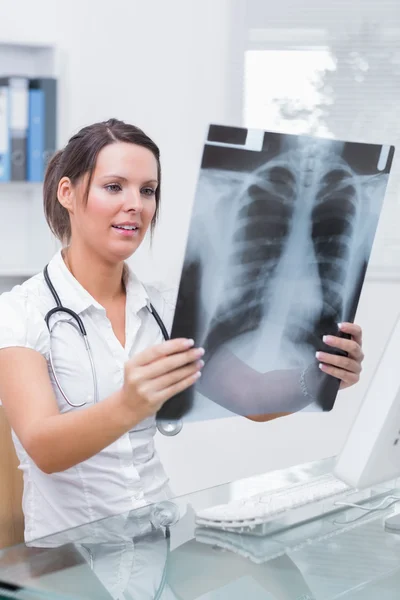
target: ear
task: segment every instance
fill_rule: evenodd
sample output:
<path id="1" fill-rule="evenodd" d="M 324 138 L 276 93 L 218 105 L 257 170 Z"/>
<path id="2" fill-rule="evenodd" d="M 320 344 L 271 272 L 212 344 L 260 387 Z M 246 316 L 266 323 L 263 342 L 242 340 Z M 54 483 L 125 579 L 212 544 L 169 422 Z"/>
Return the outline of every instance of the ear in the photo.
<path id="1" fill-rule="evenodd" d="M 58 186 L 57 195 L 58 200 L 63 207 L 70 213 L 74 212 L 75 189 L 68 177 L 63 177 L 59 182 Z"/>

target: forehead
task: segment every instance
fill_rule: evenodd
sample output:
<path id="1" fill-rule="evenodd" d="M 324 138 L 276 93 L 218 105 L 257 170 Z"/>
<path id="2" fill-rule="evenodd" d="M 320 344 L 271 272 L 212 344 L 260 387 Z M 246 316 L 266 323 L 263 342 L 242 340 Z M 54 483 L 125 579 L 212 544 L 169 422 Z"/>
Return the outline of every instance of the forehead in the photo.
<path id="1" fill-rule="evenodd" d="M 104 176 L 108 174 L 119 175 L 128 179 L 136 176 L 148 180 L 157 179 L 157 160 L 151 151 L 145 147 L 134 144 L 123 142 L 115 142 L 104 147 L 99 153 L 97 158 L 94 176 Z"/>

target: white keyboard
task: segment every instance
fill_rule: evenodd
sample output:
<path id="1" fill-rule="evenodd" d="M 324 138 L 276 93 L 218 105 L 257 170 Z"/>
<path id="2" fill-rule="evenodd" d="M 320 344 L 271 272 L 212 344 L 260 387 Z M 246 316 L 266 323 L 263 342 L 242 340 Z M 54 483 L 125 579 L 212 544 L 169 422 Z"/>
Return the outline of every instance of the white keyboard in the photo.
<path id="1" fill-rule="evenodd" d="M 293 525 L 339 508 L 335 505 L 339 496 L 350 495 L 352 503 L 371 497 L 371 492 L 367 491 L 357 492 L 331 474 L 327 474 L 293 486 L 275 491 L 267 491 L 245 498 L 234 500 L 228 503 L 197 511 L 196 516 L 196 524 L 198 525 L 232 531 L 255 533 L 262 535 L 266 533 L 265 527 L 258 527 L 279 520 L 283 526 Z M 254 532 L 248 531 L 256 528 Z"/>
<path id="2" fill-rule="evenodd" d="M 313 521 L 299 524 L 296 528 L 278 532 L 277 534 L 260 536 L 242 534 L 208 527 L 198 527 L 195 532 L 195 538 L 197 542 L 228 550 L 249 559 L 256 564 L 261 564 L 279 557 L 289 552 L 301 550 L 311 544 L 329 541 L 345 532 L 350 532 L 361 527 L 376 527 L 375 522 L 382 523 L 382 512 L 364 513 L 362 519 L 356 519 L 355 512 L 349 513 L 348 520 L 344 519 L 337 522 L 330 513 Z M 351 508 L 347 511 L 356 510 Z"/>

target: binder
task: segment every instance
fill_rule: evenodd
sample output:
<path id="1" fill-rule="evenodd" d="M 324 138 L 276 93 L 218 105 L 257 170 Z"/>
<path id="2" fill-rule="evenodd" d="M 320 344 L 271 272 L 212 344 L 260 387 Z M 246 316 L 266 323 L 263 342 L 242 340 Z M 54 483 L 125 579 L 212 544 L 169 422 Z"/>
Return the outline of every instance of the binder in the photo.
<path id="1" fill-rule="evenodd" d="M 43 170 L 45 170 L 50 159 L 56 150 L 57 130 L 57 81 L 55 78 L 43 77 L 41 78 L 35 78 L 30 80 L 29 87 L 31 91 L 36 90 L 41 91 L 43 95 L 44 132 L 43 135 Z"/>
<path id="2" fill-rule="evenodd" d="M 42 182 L 44 178 L 44 167 L 45 161 L 44 149 L 45 138 L 44 140 L 45 128 L 45 100 L 43 90 L 39 89 L 29 89 L 29 119 L 28 130 L 27 153 L 27 180 L 33 182 Z"/>
<path id="3" fill-rule="evenodd" d="M 8 85 L 0 85 L 0 182 L 6 182 L 10 180 L 10 160 L 9 127 L 9 90 Z"/>
<path id="4" fill-rule="evenodd" d="M 28 78 L 15 76 L 0 78 L 0 87 L 8 87 L 9 109 L 8 131 L 9 139 L 10 161 L 10 179 L 13 181 L 26 181 L 27 151 L 28 111 L 29 100 L 28 89 Z"/>

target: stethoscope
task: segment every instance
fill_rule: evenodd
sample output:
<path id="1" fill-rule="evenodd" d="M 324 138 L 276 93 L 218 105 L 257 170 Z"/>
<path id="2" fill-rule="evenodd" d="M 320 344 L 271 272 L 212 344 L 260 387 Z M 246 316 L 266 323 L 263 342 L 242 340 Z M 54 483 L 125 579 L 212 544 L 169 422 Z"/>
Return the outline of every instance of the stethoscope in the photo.
<path id="1" fill-rule="evenodd" d="M 56 303 L 56 307 L 52 309 L 45 315 L 45 319 L 50 335 L 56 326 L 61 322 L 67 323 L 75 328 L 81 336 L 84 342 L 89 359 L 92 373 L 94 397 L 94 403 L 98 402 L 98 391 L 97 378 L 93 356 L 89 343 L 86 330 L 83 322 L 79 315 L 72 310 L 63 306 L 59 297 L 51 281 L 48 271 L 48 265 L 45 266 L 43 273 L 45 281 Z M 162 435 L 171 436 L 178 434 L 181 430 L 183 426 L 182 420 L 170 421 L 157 419 L 157 428 Z M 86 401 L 79 404 L 74 404 L 69 400 L 60 383 L 55 371 L 51 349 L 50 350 L 49 357 L 51 370 L 58 389 L 67 403 L 74 408 L 78 408 L 85 405 Z M 148 303 L 147 308 L 154 318 L 161 331 L 165 342 L 170 339 L 166 328 L 160 316 L 152 304 Z M 51 329 L 50 324 L 50 320 L 53 315 L 61 312 L 65 313 L 72 317 L 73 321 L 57 321 Z"/>

